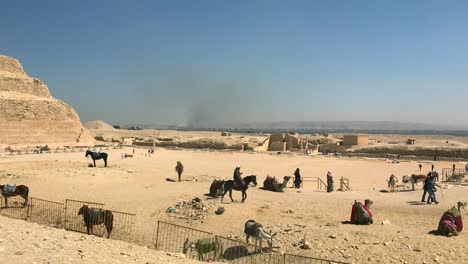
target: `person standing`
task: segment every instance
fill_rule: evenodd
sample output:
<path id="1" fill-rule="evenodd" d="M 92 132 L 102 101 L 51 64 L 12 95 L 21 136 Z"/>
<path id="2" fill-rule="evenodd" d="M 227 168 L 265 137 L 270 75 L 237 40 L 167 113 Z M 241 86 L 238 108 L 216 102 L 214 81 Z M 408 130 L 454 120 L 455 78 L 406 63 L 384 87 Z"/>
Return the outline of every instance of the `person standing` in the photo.
<path id="1" fill-rule="evenodd" d="M 302 178 L 300 174 L 300 170 L 301 169 L 297 168 L 294 173 L 294 187 L 297 189 L 301 188 L 302 180 Z"/>
<path id="2" fill-rule="evenodd" d="M 421 172 L 422 169 L 422 164 L 419 164 L 419 168 Z"/>
<path id="3" fill-rule="evenodd" d="M 332 172 L 330 169 L 327 173 L 327 192 L 332 192 L 334 191 L 334 187 L 333 185 L 334 181 L 333 180 Z"/>
<path id="4" fill-rule="evenodd" d="M 184 168 L 183 164 L 179 161 L 177 161 L 177 165 L 176 165 L 175 169 L 178 174 L 178 182 L 181 182 L 181 176 L 183 172 Z"/>
<path id="5" fill-rule="evenodd" d="M 452 166 L 453 170 L 453 174 L 455 174 L 456 165 L 454 163 Z"/>
<path id="6" fill-rule="evenodd" d="M 431 171 L 434 171 L 434 164 L 432 164 L 431 167 Z"/>

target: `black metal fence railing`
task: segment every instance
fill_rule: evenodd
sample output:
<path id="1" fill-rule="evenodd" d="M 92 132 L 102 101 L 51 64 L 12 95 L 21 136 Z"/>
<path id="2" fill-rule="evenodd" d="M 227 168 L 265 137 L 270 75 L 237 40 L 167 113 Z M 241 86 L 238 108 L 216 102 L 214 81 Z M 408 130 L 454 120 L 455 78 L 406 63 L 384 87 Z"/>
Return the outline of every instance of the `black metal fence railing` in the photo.
<path id="1" fill-rule="evenodd" d="M 25 200 L 25 199 L 20 196 L 12 196 L 6 197 L 7 203 L 6 202 L 5 197 L 1 196 L 0 197 L 0 215 L 16 219 L 27 220 L 28 218 L 28 206 L 24 206 Z"/>
<path id="2" fill-rule="evenodd" d="M 29 206 L 29 220 L 32 222 L 57 228 L 64 228 L 64 204 L 56 202 L 45 200 L 37 198 L 31 198 Z"/>
<path id="3" fill-rule="evenodd" d="M 284 254 L 284 263 L 293 264 L 341 264 L 345 264 L 347 263 L 337 261 L 333 261 L 324 259 L 307 257 L 308 256 L 304 256 L 289 254 Z"/>
<path id="4" fill-rule="evenodd" d="M 162 251 L 184 253 L 188 258 L 209 261 L 229 262 L 243 264 L 285 264 L 289 263 L 298 264 L 318 264 L 345 263 L 343 262 L 323 259 L 277 252 L 268 250 L 268 243 L 264 240 L 263 249 L 236 239 L 217 236 L 212 233 L 162 221 L 154 222 L 154 226 L 147 223 L 152 219 L 142 219 L 145 223 L 136 224 L 136 215 L 133 214 L 103 209 L 105 204 L 67 199 L 64 204 L 37 198 L 30 198 L 28 204 L 24 207 L 24 199 L 18 196 L 8 197 L 8 207 L 4 201 L 4 197 L 0 197 L 0 215 L 29 221 L 45 225 L 83 233 L 87 233 L 87 224 L 91 223 L 93 228 L 91 234 L 106 237 L 110 234 L 110 238 L 155 248 Z M 93 209 L 86 214 L 91 217 L 86 220 L 83 214 L 78 214 L 83 206 Z M 99 216 L 92 215 L 97 212 Z"/>
<path id="5" fill-rule="evenodd" d="M 135 235 L 135 221 L 136 215 L 128 213 L 116 211 L 108 210 L 112 214 L 113 218 L 113 224 L 112 222 L 113 228 L 110 237 L 112 239 L 120 240 L 125 241 L 132 242 Z"/>
<path id="6" fill-rule="evenodd" d="M 191 243 L 196 244 L 198 240 L 213 238 L 214 236 L 212 233 L 178 225 L 165 222 L 159 220 L 157 228 L 156 241 L 155 247 L 157 250 L 164 251 L 184 253 L 184 246 Z"/>
<path id="7" fill-rule="evenodd" d="M 265 240 L 262 249 L 238 240 L 214 235 L 208 232 L 161 221 L 158 224 L 156 238 L 156 249 L 161 251 L 178 252 L 185 253 L 188 258 L 206 261 L 210 261 L 229 262 L 243 264 L 261 264 L 265 263 L 270 264 L 286 264 L 290 263 L 305 264 L 330 264 L 334 263 L 341 264 L 347 264 L 343 262 L 317 258 L 290 254 L 284 254 L 274 251 L 269 251 L 267 242 Z"/>

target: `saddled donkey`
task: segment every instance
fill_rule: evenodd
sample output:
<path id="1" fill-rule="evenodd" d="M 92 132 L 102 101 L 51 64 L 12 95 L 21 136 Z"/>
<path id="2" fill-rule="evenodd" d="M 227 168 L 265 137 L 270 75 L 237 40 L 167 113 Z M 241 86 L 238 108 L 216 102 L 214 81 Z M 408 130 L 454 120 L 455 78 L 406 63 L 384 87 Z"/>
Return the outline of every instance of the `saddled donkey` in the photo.
<path id="1" fill-rule="evenodd" d="M 78 215 L 83 215 L 83 220 L 87 229 L 87 234 L 93 233 L 93 225 L 99 225 L 104 224 L 108 233 L 107 238 L 109 238 L 111 234 L 113 227 L 113 215 L 111 211 L 102 209 L 94 208 L 90 208 L 86 205 L 83 205 L 80 209 L 78 213 Z"/>
<path id="2" fill-rule="evenodd" d="M 404 183 L 411 183 L 413 192 L 415 190 L 414 185 L 420 182 L 424 183 L 425 179 L 426 181 L 427 176 L 422 174 L 421 175 L 417 175 L 413 174 L 410 176 L 406 176 L 408 175 L 403 176 L 402 181 Z"/>
<path id="3" fill-rule="evenodd" d="M 24 200 L 23 207 L 25 207 L 28 205 L 28 201 L 29 189 L 27 186 L 23 185 L 19 185 L 13 188 L 15 190 L 9 190 L 5 191 L 5 185 L 0 185 L 0 190 L 1 196 L 3 196 L 5 200 L 5 207 L 8 207 L 8 197 L 17 196 L 21 196 Z"/>
<path id="4" fill-rule="evenodd" d="M 229 196 L 232 202 L 234 202 L 233 198 L 232 197 L 232 190 L 241 191 L 242 193 L 242 203 L 246 201 L 247 196 L 246 191 L 248 188 L 250 183 L 252 183 L 256 186 L 257 185 L 256 176 L 257 175 L 251 175 L 244 178 L 243 179 L 245 185 L 241 186 L 237 185 L 239 184 L 233 181 L 234 180 L 229 180 L 224 182 L 224 191 L 221 200 L 222 203 L 224 197 L 227 192 L 229 192 Z"/>
<path id="5" fill-rule="evenodd" d="M 85 157 L 91 156 L 92 160 L 93 158 L 94 167 L 96 167 L 95 159 L 96 160 L 98 160 L 103 159 L 105 164 L 104 168 L 105 167 L 107 167 L 107 162 L 108 154 L 104 152 L 93 152 L 87 149 Z"/>

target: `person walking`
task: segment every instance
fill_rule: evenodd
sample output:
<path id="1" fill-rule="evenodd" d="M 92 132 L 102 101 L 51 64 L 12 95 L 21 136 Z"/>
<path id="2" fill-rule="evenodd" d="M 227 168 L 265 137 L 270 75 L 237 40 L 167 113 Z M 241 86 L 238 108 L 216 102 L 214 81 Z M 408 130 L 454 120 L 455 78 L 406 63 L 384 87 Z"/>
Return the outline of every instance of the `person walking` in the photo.
<path id="1" fill-rule="evenodd" d="M 334 181 L 333 180 L 332 172 L 330 169 L 327 173 L 327 192 L 332 192 L 334 191 L 334 187 L 333 185 Z"/>
<path id="2" fill-rule="evenodd" d="M 436 193 L 436 184 L 434 180 L 434 178 L 431 173 L 431 175 L 430 180 L 428 182 L 427 191 L 429 195 L 429 198 L 427 203 L 430 204 L 433 202 L 436 204 L 440 203 L 436 200 L 435 191 Z"/>
<path id="3" fill-rule="evenodd" d="M 425 199 L 427 192 L 428 194 L 427 187 L 429 186 L 428 182 L 430 181 L 431 173 L 428 173 L 426 178 L 424 182 L 423 189 L 423 195 L 421 201 L 422 202 L 426 202 Z M 430 197 L 428 197 L 428 202 L 430 201 Z"/>

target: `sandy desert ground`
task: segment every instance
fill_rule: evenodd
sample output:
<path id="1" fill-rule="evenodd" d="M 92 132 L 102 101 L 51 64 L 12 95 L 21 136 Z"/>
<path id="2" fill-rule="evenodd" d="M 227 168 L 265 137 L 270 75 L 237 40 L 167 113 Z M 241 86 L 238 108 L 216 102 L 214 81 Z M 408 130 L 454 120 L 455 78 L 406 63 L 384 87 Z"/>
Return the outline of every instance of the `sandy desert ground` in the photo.
<path id="1" fill-rule="evenodd" d="M 125 242 L 105 239 L 94 236 L 89 236 L 81 234 L 25 222 L 20 220 L 11 219 L 0 216 L 0 230 L 2 237 L 0 240 L 0 256 L 2 259 L 2 263 L 59 263 L 67 264 L 76 263 L 104 263 L 108 264 L 127 263 L 142 263 L 146 264 L 167 263 L 175 264 L 192 263 L 201 263 L 186 258 L 183 254 L 160 252 L 151 249 L 130 244 Z"/>
<path id="2" fill-rule="evenodd" d="M 418 161 L 393 164 L 384 160 L 351 158 L 313 157 L 291 154 L 278 155 L 265 153 L 227 152 L 184 150 L 167 150 L 158 148 L 152 157 L 145 157 L 146 149 L 136 149 L 135 158 L 121 159 L 122 152 L 132 153 L 132 148 L 110 151 L 109 167 L 104 169 L 102 161 L 98 161 L 98 168 L 89 168 L 84 153 L 62 153 L 19 155 L 0 158 L 0 183 L 26 184 L 31 188 L 30 196 L 62 202 L 66 198 L 105 203 L 107 208 L 136 214 L 141 228 L 148 228 L 159 219 L 185 225 L 223 235 L 244 239 L 243 226 L 247 220 L 254 219 L 271 229 L 278 232 L 276 244 L 279 251 L 356 263 L 431 263 L 435 261 L 442 263 L 468 263 L 468 240 L 466 234 L 449 238 L 428 234 L 436 228 L 441 215 L 459 200 L 468 200 L 468 193 L 465 186 L 452 186 L 437 193 L 440 204 L 436 205 L 419 204 L 422 193 L 420 185 L 416 191 L 405 191 L 394 193 L 386 193 L 379 191 L 387 188 L 386 179 L 393 173 L 399 176 L 419 172 Z M 209 214 L 205 220 L 189 221 L 174 214 L 167 214 L 166 209 L 182 200 L 190 200 L 196 197 L 204 199 L 213 178 L 231 178 L 233 169 L 237 164 L 241 164 L 244 175 L 257 174 L 259 186 L 248 189 L 247 203 L 231 202 L 227 196 L 222 205 L 219 199 L 208 200 L 216 207 L 220 205 L 225 207 L 226 212 L 221 215 Z M 288 187 L 284 193 L 274 193 L 260 189 L 267 174 L 280 177 L 291 174 L 299 166 L 304 177 L 320 177 L 325 180 L 326 171 L 332 169 L 337 184 L 341 176 L 350 178 L 352 191 L 327 193 L 317 190 L 314 184 L 305 183 L 300 192 Z M 370 226 L 358 226 L 341 223 L 349 219 L 352 203 L 356 200 L 362 201 L 367 198 L 374 200 L 375 223 Z M 166 178 L 177 178 L 174 169 L 176 161 L 182 161 L 185 167 L 183 179 L 199 181 L 169 182 Z M 312 244 L 312 250 L 302 250 L 297 245 L 305 235 Z M 453 162 L 435 162 L 435 170 L 452 167 Z M 424 163 L 423 172 L 430 170 L 430 163 Z M 240 200 L 240 192 L 233 192 L 234 199 Z M 457 162 L 457 167 L 464 167 L 465 163 Z M 381 224 L 386 219 L 390 224 Z M 291 208 L 295 213 L 288 213 Z"/>

